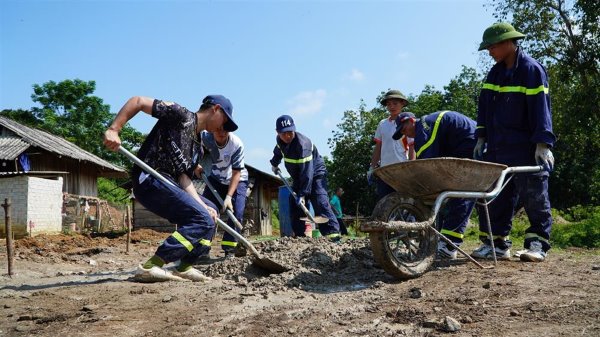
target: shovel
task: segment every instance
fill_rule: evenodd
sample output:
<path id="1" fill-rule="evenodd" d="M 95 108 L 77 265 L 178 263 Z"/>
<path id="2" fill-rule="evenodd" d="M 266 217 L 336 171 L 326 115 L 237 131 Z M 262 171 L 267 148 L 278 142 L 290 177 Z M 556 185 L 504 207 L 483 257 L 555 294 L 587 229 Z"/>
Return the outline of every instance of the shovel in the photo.
<path id="1" fill-rule="evenodd" d="M 223 199 L 221 197 L 211 184 L 208 179 L 204 173 L 202 173 L 201 176 L 206 185 L 220 204 L 221 207 L 223 207 L 224 203 Z M 232 211 L 228 208 L 226 208 L 226 212 L 228 216 L 233 222 L 237 228 L 241 231 L 243 228 L 241 224 L 234 215 Z"/>
<path id="2" fill-rule="evenodd" d="M 274 273 L 281 273 L 290 269 L 269 259 L 261 257 L 261 256 L 253 245 L 242 236 L 224 222 L 218 218 L 215 220 L 220 227 L 241 242 L 251 251 L 255 258 L 253 262 L 257 266 Z M 119 146 L 118 151 L 123 154 L 129 159 L 145 171 L 161 181 L 165 184 L 176 187 L 172 182 L 163 177 L 163 176 L 127 150 L 121 146 Z"/>
<path id="3" fill-rule="evenodd" d="M 329 220 L 328 218 L 321 216 L 317 216 L 313 217 L 308 210 L 305 205 L 301 204 L 299 204 L 300 207 L 305 214 L 307 216 L 299 219 L 306 221 L 307 220 L 315 224 L 327 223 Z M 288 182 L 287 181 L 282 175 L 280 171 L 278 171 L 277 174 L 284 183 L 287 188 L 292 195 L 296 198 L 296 194 L 292 189 Z"/>

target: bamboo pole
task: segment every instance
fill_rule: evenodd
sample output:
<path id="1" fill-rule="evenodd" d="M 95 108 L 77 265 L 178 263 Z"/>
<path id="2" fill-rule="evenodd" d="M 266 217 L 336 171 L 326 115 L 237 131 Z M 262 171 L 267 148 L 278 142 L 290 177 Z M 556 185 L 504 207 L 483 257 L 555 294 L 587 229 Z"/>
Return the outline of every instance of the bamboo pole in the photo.
<path id="1" fill-rule="evenodd" d="M 127 238 L 126 251 L 128 254 L 130 249 L 131 233 L 131 226 L 132 228 L 131 220 L 131 216 L 130 205 L 127 205 Z"/>

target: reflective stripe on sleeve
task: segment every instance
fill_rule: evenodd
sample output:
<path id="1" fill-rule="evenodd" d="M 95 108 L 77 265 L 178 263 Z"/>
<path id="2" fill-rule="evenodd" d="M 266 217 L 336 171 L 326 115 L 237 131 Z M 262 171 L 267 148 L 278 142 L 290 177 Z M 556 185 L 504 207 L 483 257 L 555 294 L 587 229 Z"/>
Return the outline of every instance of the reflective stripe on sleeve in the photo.
<path id="1" fill-rule="evenodd" d="M 484 83 L 482 88 L 502 93 L 522 93 L 526 95 L 535 95 L 542 92 L 547 95 L 550 89 L 542 84 L 538 87 L 534 88 L 527 88 L 523 86 L 504 86 L 496 85 L 488 83 Z"/>

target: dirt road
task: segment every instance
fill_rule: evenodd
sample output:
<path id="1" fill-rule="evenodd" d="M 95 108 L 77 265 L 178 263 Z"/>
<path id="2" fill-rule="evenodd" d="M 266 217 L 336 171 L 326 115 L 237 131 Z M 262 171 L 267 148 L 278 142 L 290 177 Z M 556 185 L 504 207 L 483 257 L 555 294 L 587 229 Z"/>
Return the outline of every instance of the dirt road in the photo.
<path id="1" fill-rule="evenodd" d="M 17 241 L 15 267 L 17 276 L 7 277 L 5 242 L 0 249 L 0 309 L 0 336 L 337 336 L 600 336 L 600 251 L 578 250 L 552 251 L 545 263 L 501 262 L 496 269 L 481 270 L 463 260 L 451 264 L 441 263 L 420 278 L 402 282 L 395 281 L 374 263 L 368 241 L 363 239 L 334 244 L 322 239 L 282 239 L 257 245 L 264 255 L 288 265 L 291 271 L 269 275 L 253 266 L 248 256 L 229 260 L 217 259 L 197 267 L 214 279 L 210 283 L 174 282 L 151 284 L 134 283 L 129 278 L 136 265 L 152 254 L 164 234 L 142 231 L 135 233 L 131 253 L 125 254 L 125 238 L 90 238 L 82 236 L 39 237 Z"/>

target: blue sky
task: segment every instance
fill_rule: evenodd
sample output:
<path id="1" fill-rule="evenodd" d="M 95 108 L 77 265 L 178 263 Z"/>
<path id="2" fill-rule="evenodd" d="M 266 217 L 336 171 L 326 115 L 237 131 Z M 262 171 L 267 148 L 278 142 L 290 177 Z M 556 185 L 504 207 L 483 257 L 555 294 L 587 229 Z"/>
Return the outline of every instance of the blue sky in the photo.
<path id="1" fill-rule="evenodd" d="M 406 94 L 419 94 L 427 83 L 440 89 L 459 73 L 462 65 L 476 67 L 482 56 L 477 50 L 483 31 L 496 20 L 484 1 L 218 1 L 50 1 L 2 0 L 0 4 L 0 109 L 28 109 L 36 105 L 31 101 L 32 85 L 68 79 L 95 80 L 97 85 L 95 94 L 111 106 L 111 112 L 117 112 L 129 97 L 139 95 L 174 101 L 196 112 L 203 97 L 217 92 L 230 98 L 234 107 L 234 118 L 240 127 L 237 133 L 246 145 L 246 162 L 260 169 L 267 170 L 275 141 L 275 119 L 283 113 L 294 116 L 298 130 L 311 138 L 323 155 L 331 153 L 327 143 L 346 110 L 357 108 L 363 98 L 368 108 L 374 107 L 379 93 L 390 88 L 399 89 Z M 141 132 L 148 132 L 156 120 L 141 112 L 130 123 Z"/>

